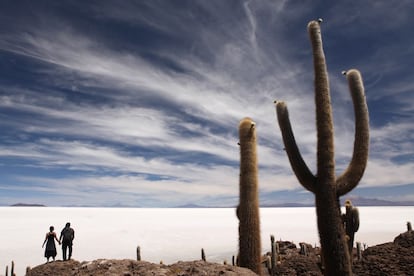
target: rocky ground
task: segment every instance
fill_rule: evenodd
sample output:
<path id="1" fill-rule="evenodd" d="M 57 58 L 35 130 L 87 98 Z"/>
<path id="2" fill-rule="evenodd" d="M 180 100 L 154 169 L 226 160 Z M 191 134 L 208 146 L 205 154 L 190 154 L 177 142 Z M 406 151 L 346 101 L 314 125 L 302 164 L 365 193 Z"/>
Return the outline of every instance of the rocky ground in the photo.
<path id="1" fill-rule="evenodd" d="M 58 261 L 52 263 L 40 265 L 29 270 L 26 274 L 32 276 L 57 275 L 89 276 L 142 275 L 179 276 L 196 275 L 242 275 L 257 275 L 248 269 L 235 266 L 201 261 L 180 262 L 170 265 L 156 264 L 143 261 L 127 260 L 112 260 L 102 259 L 89 262 L 80 262 L 73 260 L 64 262 Z M 396 275 L 414 275 L 414 231 L 409 231 L 401 234 L 391 242 L 367 248 L 362 254 L 362 260 L 357 260 L 356 254 L 354 257 L 354 275 L 371 275 L 375 276 Z M 305 245 L 306 249 L 306 254 L 301 254 L 301 250 L 295 244 L 288 242 L 279 242 L 280 256 L 276 270 L 276 275 L 293 275 L 297 276 L 302 275 L 322 275 L 319 253 L 319 248 L 314 248 L 310 245 Z M 266 255 L 263 258 L 263 275 L 270 275 L 266 266 Z"/>
<path id="2" fill-rule="evenodd" d="M 38 266 L 32 269 L 27 273 L 31 276 L 50 275 L 97 276 L 116 276 L 120 275 L 125 276 L 139 275 L 146 276 L 171 276 L 175 275 L 179 276 L 196 275 L 213 275 L 234 276 L 238 275 L 247 276 L 253 276 L 257 274 L 247 269 L 229 265 L 223 265 L 215 263 L 211 263 L 202 261 L 180 262 L 170 265 L 156 264 L 143 261 L 127 260 L 112 260 L 103 259 L 90 262 L 80 262 L 72 260 L 67 262 L 59 261 Z"/>
<path id="3" fill-rule="evenodd" d="M 401 234 L 395 238 L 393 242 L 386 243 L 368 248 L 363 253 L 363 259 L 355 264 L 354 272 L 358 275 L 376 275 L 380 276 L 391 275 L 414 275 L 414 232 L 410 231 Z"/>

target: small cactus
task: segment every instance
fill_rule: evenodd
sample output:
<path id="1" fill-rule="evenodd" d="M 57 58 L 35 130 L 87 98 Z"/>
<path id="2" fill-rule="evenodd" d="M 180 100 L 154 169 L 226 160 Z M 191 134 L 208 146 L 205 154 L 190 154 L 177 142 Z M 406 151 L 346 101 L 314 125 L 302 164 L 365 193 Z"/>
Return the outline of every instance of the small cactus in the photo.
<path id="1" fill-rule="evenodd" d="M 10 274 L 11 276 L 15 276 L 14 269 L 14 265 L 15 267 L 14 261 L 11 262 L 11 267 Z"/>
<path id="2" fill-rule="evenodd" d="M 206 257 L 204 249 L 202 247 L 201 252 L 201 259 L 204 261 L 206 261 Z"/>
<path id="3" fill-rule="evenodd" d="M 260 228 L 259 210 L 258 187 L 258 173 L 256 147 L 256 138 L 255 123 L 249 118 L 244 118 L 239 125 L 240 151 L 240 202 L 237 208 L 237 215 L 239 219 L 239 258 L 240 266 L 248 268 L 260 275 L 261 273 L 261 251 Z"/>
<path id="4" fill-rule="evenodd" d="M 272 276 L 276 275 L 276 270 L 277 258 L 278 252 L 277 247 L 277 243 L 275 241 L 274 235 L 271 235 L 271 274 Z"/>
<path id="5" fill-rule="evenodd" d="M 362 247 L 360 242 L 358 242 L 356 243 L 357 247 L 357 260 L 360 261 L 362 260 Z"/>
<path id="6" fill-rule="evenodd" d="M 137 261 L 141 261 L 141 254 L 140 245 L 139 247 L 138 245 L 136 249 Z"/>
<path id="7" fill-rule="evenodd" d="M 353 251 L 354 237 L 359 228 L 359 213 L 358 208 L 354 207 L 352 204 L 351 200 L 347 199 L 345 202 L 346 213 L 343 216 L 343 221 L 345 228 L 345 232 L 348 238 L 348 248 L 350 256 L 352 263 L 353 255 Z"/>
<path id="8" fill-rule="evenodd" d="M 299 243 L 300 247 L 300 255 L 304 255 L 307 256 L 308 254 L 307 246 L 306 243 L 301 242 Z"/>

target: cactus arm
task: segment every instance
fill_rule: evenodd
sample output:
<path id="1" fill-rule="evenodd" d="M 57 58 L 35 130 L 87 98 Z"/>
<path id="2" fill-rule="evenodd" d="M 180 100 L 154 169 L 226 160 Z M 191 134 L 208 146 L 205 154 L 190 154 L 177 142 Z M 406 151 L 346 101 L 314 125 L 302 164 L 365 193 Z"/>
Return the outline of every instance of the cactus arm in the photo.
<path id="1" fill-rule="evenodd" d="M 348 80 L 350 91 L 352 98 L 354 107 L 355 119 L 355 135 L 353 155 L 350 163 L 348 167 L 341 176 L 338 177 L 336 181 L 337 187 L 337 193 L 339 197 L 347 193 L 356 187 L 362 177 L 365 170 L 368 158 L 369 146 L 369 121 L 368 110 L 365 97 L 363 84 L 361 75 L 360 75 L 359 71 L 353 69 L 345 73 Z"/>
<path id="2" fill-rule="evenodd" d="M 277 115 L 278 121 L 281 131 L 283 140 L 288 157 L 292 168 L 295 174 L 301 185 L 309 191 L 314 193 L 315 189 L 315 181 L 316 179 L 306 164 L 301 155 L 297 145 L 295 139 L 291 126 L 287 107 L 285 103 L 281 101 L 276 102 Z"/>
<path id="3" fill-rule="evenodd" d="M 323 49 L 322 39 L 321 35 L 320 22 L 316 21 L 311 21 L 308 25 L 308 32 L 312 46 L 315 77 L 314 81 L 315 91 L 316 116 L 317 132 L 317 176 L 321 183 L 325 183 L 328 185 L 334 185 L 335 174 L 333 173 L 335 168 L 334 153 L 334 144 L 333 123 L 331 105 L 328 76 L 325 57 Z"/>

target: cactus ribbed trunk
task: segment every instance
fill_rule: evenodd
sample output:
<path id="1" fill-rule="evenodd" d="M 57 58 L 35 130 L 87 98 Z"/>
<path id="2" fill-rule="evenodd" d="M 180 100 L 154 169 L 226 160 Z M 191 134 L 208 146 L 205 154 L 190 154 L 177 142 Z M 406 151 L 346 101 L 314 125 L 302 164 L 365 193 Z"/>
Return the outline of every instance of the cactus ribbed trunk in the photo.
<path id="1" fill-rule="evenodd" d="M 325 261 L 325 275 L 352 275 L 351 263 L 344 229 L 342 223 L 339 202 L 332 193 L 321 193 L 315 193 L 315 198 L 317 218 L 317 222 L 319 234 L 323 257 Z"/>
<path id="2" fill-rule="evenodd" d="M 361 76 L 357 70 L 350 70 L 346 73 L 355 111 L 355 136 L 353 156 L 348 167 L 341 176 L 336 177 L 335 172 L 334 143 L 334 133 L 328 76 L 322 42 L 320 26 L 320 21 L 311 21 L 308 25 L 308 31 L 312 45 L 315 77 L 315 94 L 317 137 L 317 172 L 314 176 L 301 156 L 292 131 L 287 108 L 284 102 L 276 102 L 278 120 L 287 154 L 293 170 L 302 186 L 315 194 L 315 200 L 317 216 L 317 221 L 322 251 L 322 257 L 325 263 L 325 275 L 352 275 L 351 260 L 348 251 L 348 247 L 342 222 L 339 201 L 339 197 L 347 193 L 356 187 L 362 177 L 367 163 L 369 142 L 369 124 L 368 113 Z"/>
<path id="3" fill-rule="evenodd" d="M 240 202 L 236 212 L 239 219 L 239 258 L 240 266 L 248 268 L 260 275 L 261 273 L 261 250 L 260 227 L 259 207 L 258 188 L 258 173 L 256 147 L 256 142 L 255 123 L 249 118 L 244 118 L 239 125 L 240 151 Z"/>

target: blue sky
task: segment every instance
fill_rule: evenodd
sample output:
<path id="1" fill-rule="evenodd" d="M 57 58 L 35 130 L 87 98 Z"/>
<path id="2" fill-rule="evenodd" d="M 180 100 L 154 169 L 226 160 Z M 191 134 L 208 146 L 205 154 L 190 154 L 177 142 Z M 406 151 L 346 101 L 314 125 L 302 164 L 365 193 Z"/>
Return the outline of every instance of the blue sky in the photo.
<path id="1" fill-rule="evenodd" d="M 330 80 L 335 126 L 336 167 L 339 174 L 347 165 L 352 154 L 354 127 L 352 103 L 342 70 L 358 68 L 364 79 L 370 116 L 370 157 L 365 175 L 352 195 L 391 200 L 414 200 L 414 144 L 413 139 L 414 83 L 412 79 L 414 64 L 413 1 L 203 1 L 105 1 L 0 1 L 0 204 L 6 205 L 18 202 L 40 203 L 52 206 L 69 205 L 166 207 L 192 203 L 203 205 L 235 206 L 238 201 L 239 162 L 238 125 L 241 118 L 250 117 L 257 123 L 260 196 L 262 203 L 313 202 L 313 196 L 299 185 L 291 169 L 283 147 L 273 103 L 275 99 L 286 101 L 298 144 L 309 167 L 315 169 L 316 143 L 312 55 L 306 27 L 310 20 L 323 18 L 322 27 L 324 46 Z"/>

